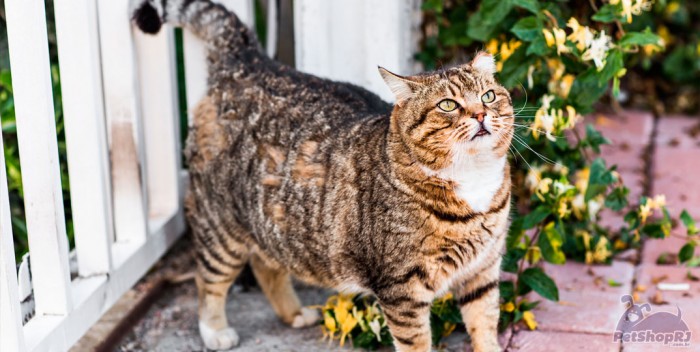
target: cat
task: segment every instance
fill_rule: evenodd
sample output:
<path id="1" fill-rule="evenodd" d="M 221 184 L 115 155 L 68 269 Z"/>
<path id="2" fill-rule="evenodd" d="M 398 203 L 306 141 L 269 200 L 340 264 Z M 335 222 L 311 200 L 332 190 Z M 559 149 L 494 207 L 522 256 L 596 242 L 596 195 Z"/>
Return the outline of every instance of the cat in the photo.
<path id="1" fill-rule="evenodd" d="M 500 351 L 497 335 L 499 312 L 499 272 L 509 217 L 511 184 L 507 154 L 514 131 L 514 113 L 509 92 L 495 81 L 494 57 L 479 52 L 470 63 L 412 76 L 401 76 L 379 67 L 379 73 L 395 96 L 393 107 L 365 89 L 304 74 L 266 57 L 253 32 L 223 6 L 207 0 L 150 0 L 137 4 L 132 19 L 143 32 L 157 33 L 164 22 L 184 27 L 204 39 L 208 48 L 208 93 L 195 110 L 185 149 L 191 181 L 185 203 L 186 215 L 195 239 L 200 334 L 207 348 L 217 350 L 233 348 L 240 340 L 224 313 L 227 291 L 247 262 L 280 320 L 298 328 L 318 323 L 318 312 L 301 306 L 292 286 L 291 275 L 302 281 L 351 293 L 373 294 L 378 300 L 398 351 L 427 351 L 431 350 L 430 302 L 451 290 L 456 297 L 475 351 Z"/>

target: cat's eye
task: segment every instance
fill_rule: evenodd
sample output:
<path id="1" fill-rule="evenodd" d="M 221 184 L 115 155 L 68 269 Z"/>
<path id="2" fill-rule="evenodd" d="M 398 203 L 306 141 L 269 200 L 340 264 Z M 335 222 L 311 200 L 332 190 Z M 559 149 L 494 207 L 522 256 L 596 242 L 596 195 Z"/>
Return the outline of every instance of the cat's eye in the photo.
<path id="1" fill-rule="evenodd" d="M 482 95 L 481 99 L 483 103 L 490 103 L 494 101 L 496 97 L 495 92 L 494 94 L 493 90 L 489 90 L 489 91 Z"/>
<path id="2" fill-rule="evenodd" d="M 454 100 L 449 99 L 445 99 L 445 100 L 440 101 L 437 106 L 442 110 L 448 112 L 455 111 L 453 110 L 457 109 L 458 105 Z"/>

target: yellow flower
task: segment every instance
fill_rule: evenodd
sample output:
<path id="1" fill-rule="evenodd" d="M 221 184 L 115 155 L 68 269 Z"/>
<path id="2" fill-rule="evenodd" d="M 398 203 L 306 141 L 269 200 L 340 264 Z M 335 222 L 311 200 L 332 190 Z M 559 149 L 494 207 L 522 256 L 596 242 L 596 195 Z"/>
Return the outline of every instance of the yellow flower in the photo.
<path id="1" fill-rule="evenodd" d="M 453 323 L 449 322 L 445 322 L 444 324 L 442 336 L 445 337 L 449 336 L 455 329 L 457 325 Z"/>
<path id="2" fill-rule="evenodd" d="M 368 326 L 369 324 L 370 329 L 376 337 L 377 341 L 381 342 L 381 325 L 379 321 L 379 320 L 378 316 L 377 318 L 369 322 Z"/>
<path id="3" fill-rule="evenodd" d="M 525 178 L 525 184 L 531 192 L 535 192 L 535 190 L 536 190 L 542 175 L 542 167 L 539 167 L 535 166 L 537 167 L 532 167 L 529 169 L 527 174 Z"/>
<path id="4" fill-rule="evenodd" d="M 528 262 L 533 265 L 539 262 L 541 258 L 541 251 L 539 247 L 535 246 L 530 246 L 527 250 L 525 257 Z"/>
<path id="5" fill-rule="evenodd" d="M 594 33 L 589 27 L 580 25 L 576 18 L 571 17 L 566 25 L 574 31 L 566 38 L 575 43 L 579 51 L 582 51 L 589 46 L 592 41 L 594 37 Z"/>
<path id="6" fill-rule="evenodd" d="M 490 53 L 491 55 L 495 56 L 499 53 L 498 52 L 499 45 L 498 40 L 494 39 L 489 40 L 485 46 L 486 51 Z"/>
<path id="7" fill-rule="evenodd" d="M 671 44 L 674 40 L 674 39 L 667 27 L 663 25 L 659 25 L 657 32 L 662 41 L 663 42 L 658 44 Z"/>
<path id="8" fill-rule="evenodd" d="M 537 327 L 537 322 L 535 319 L 534 313 L 531 312 L 533 311 L 525 311 L 527 312 L 523 312 L 523 320 L 527 326 L 530 330 L 535 330 Z"/>
<path id="9" fill-rule="evenodd" d="M 608 50 L 612 47 L 612 40 L 610 36 L 606 35 L 604 29 L 590 42 L 588 47 L 585 52 L 582 53 L 581 59 L 585 61 L 593 61 L 598 71 L 602 70 L 605 65 Z"/>
<path id="10" fill-rule="evenodd" d="M 647 218 L 653 213 L 653 209 L 648 203 L 646 204 L 641 205 L 639 210 L 639 214 L 641 221 L 642 224 L 646 222 Z"/>
<path id="11" fill-rule="evenodd" d="M 345 339 L 356 325 L 357 325 L 358 321 L 352 316 L 348 315 L 345 320 L 345 321 L 341 323 L 340 331 L 341 330 L 340 344 L 341 348 L 344 345 Z"/>
<path id="12" fill-rule="evenodd" d="M 661 194 L 654 197 L 653 202 L 653 207 L 656 209 L 660 209 L 665 206 L 666 206 L 666 200 L 665 195 Z"/>
<path id="13" fill-rule="evenodd" d="M 599 212 L 602 208 L 604 204 L 604 199 L 602 195 L 588 201 L 587 205 L 588 211 L 588 215 L 590 220 L 596 219 L 596 217 Z"/>
<path id="14" fill-rule="evenodd" d="M 563 98 L 569 97 L 568 96 L 570 91 L 573 83 L 575 79 L 575 76 L 571 74 L 566 74 L 562 79 L 560 82 L 557 90 L 557 94 Z"/>
<path id="15" fill-rule="evenodd" d="M 553 180 L 549 178 L 545 178 L 540 180 L 538 184 L 535 192 L 539 199 L 543 201 L 544 201 L 544 195 L 548 194 L 550 190 L 550 186 L 552 185 L 553 181 Z"/>
<path id="16" fill-rule="evenodd" d="M 528 68 L 527 76 L 528 88 L 532 88 L 534 83 L 533 76 L 534 71 L 536 67 L 534 66 L 536 65 L 530 65 Z M 699 47 L 700 49 L 700 46 Z"/>
<path id="17" fill-rule="evenodd" d="M 501 305 L 501 310 L 507 312 L 512 312 L 515 310 L 515 306 L 513 302 L 508 302 L 506 303 Z"/>
<path id="18" fill-rule="evenodd" d="M 547 29 L 542 30 L 547 46 L 550 47 L 556 46 L 558 56 L 564 53 L 570 52 L 570 49 L 565 45 L 566 41 L 566 34 L 564 30 L 560 28 L 554 27 L 551 31 Z"/>
<path id="19" fill-rule="evenodd" d="M 674 1 L 668 4 L 665 10 L 666 15 L 669 17 L 670 17 L 674 14 L 680 9 L 680 5 L 678 2 Z"/>
<path id="20" fill-rule="evenodd" d="M 569 210 L 568 204 L 566 199 L 562 199 L 559 204 L 557 212 L 559 218 L 565 218 L 570 212 L 570 208 Z"/>
<path id="21" fill-rule="evenodd" d="M 619 239 L 617 239 L 614 244 L 614 248 L 617 250 L 622 250 L 626 248 L 627 248 L 627 244 L 623 241 Z"/>
<path id="22" fill-rule="evenodd" d="M 325 330 L 324 333 L 324 337 L 329 337 L 330 340 L 332 340 L 338 328 L 335 320 L 330 314 L 327 310 L 324 314 L 324 326 Z"/>
<path id="23" fill-rule="evenodd" d="M 575 184 L 576 188 L 580 191 L 581 194 L 585 194 L 585 193 L 587 189 L 590 172 L 590 168 L 584 168 L 576 172 L 575 176 L 576 180 Z"/>
<path id="24" fill-rule="evenodd" d="M 604 263 L 612 254 L 608 247 L 608 239 L 605 237 L 601 237 L 596 245 L 593 255 L 593 260 L 598 263 Z"/>
<path id="25" fill-rule="evenodd" d="M 576 124 L 579 120 L 581 117 L 573 107 L 569 105 L 568 104 L 565 108 L 567 112 L 567 121 L 564 127 L 564 128 L 569 129 L 570 129 L 574 128 Z M 573 77 L 571 78 L 572 82 L 573 82 Z M 567 90 L 567 94 L 568 96 L 568 92 Z M 570 90 L 570 85 L 569 88 Z"/>
<path id="26" fill-rule="evenodd" d="M 586 207 L 585 198 L 583 193 L 580 193 L 575 196 L 572 201 L 572 209 L 575 216 L 580 219 L 583 219 L 585 214 Z"/>

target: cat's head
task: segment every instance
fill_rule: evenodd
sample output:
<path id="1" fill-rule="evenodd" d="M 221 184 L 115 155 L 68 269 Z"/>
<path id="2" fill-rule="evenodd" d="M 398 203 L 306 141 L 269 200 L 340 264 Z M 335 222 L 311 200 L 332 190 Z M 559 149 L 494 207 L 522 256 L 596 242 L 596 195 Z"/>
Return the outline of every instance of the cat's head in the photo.
<path id="1" fill-rule="evenodd" d="M 392 127 L 415 157 L 428 168 L 438 170 L 448 166 L 456 159 L 472 157 L 499 157 L 506 156 L 514 130 L 514 113 L 510 96 L 507 90 L 495 81 L 494 75 L 496 68 L 493 57 L 489 54 L 481 52 L 470 63 L 438 71 L 412 76 L 399 76 L 380 67 L 379 72 L 397 99 L 391 118 Z"/>

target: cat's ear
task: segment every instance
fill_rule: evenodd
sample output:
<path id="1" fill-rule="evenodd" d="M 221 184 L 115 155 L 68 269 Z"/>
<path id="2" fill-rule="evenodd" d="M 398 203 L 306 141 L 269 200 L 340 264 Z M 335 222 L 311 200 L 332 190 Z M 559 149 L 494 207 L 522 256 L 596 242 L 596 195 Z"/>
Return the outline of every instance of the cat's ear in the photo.
<path id="1" fill-rule="evenodd" d="M 469 65 L 476 70 L 484 74 L 492 76 L 496 73 L 496 65 L 494 57 L 490 53 L 482 51 L 477 54 Z"/>
<path id="2" fill-rule="evenodd" d="M 378 67 L 379 72 L 385 82 L 396 98 L 396 104 L 401 105 L 401 103 L 412 97 L 415 92 L 419 87 L 419 83 L 409 78 L 395 74 L 387 70 L 382 67 Z"/>

